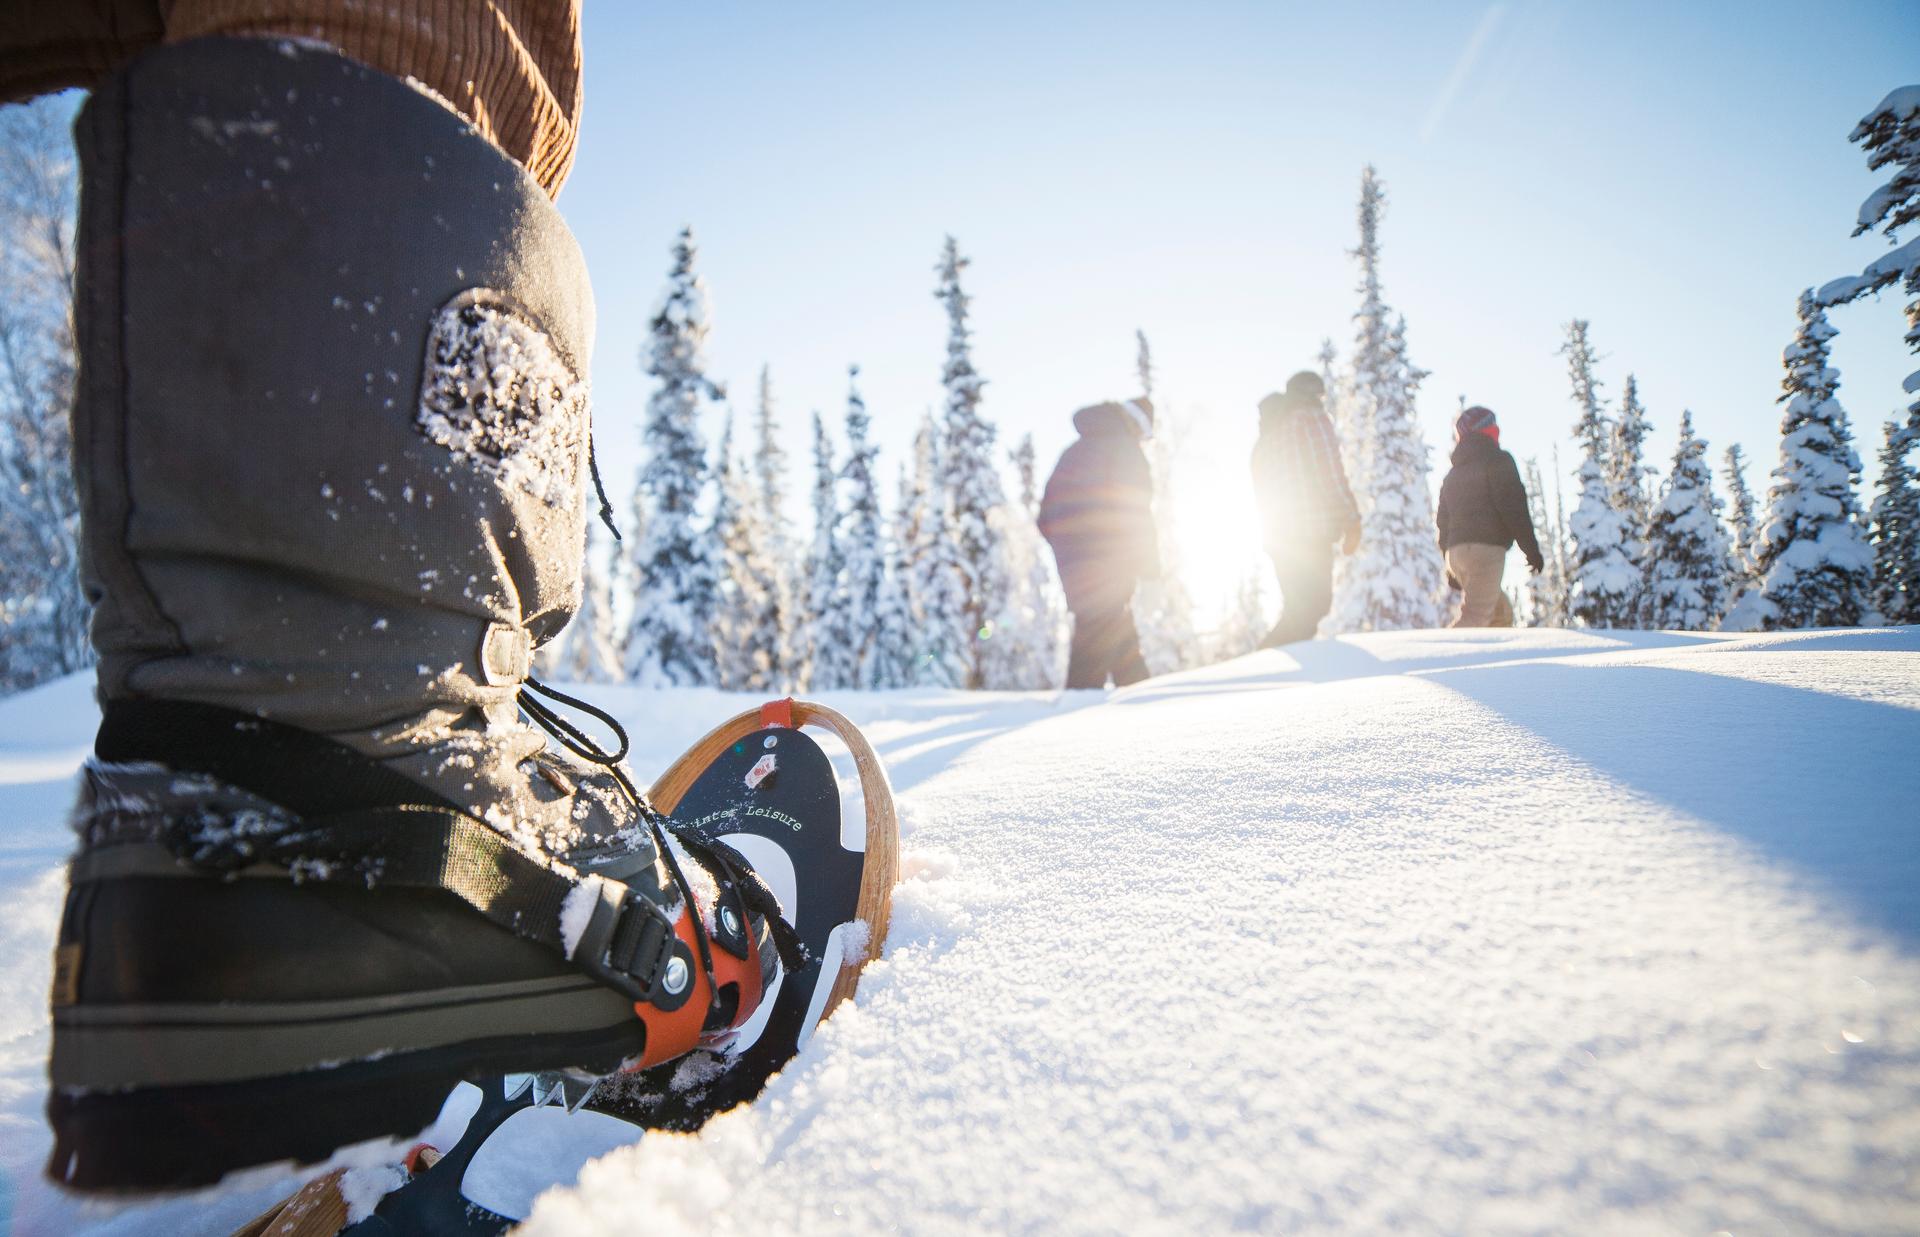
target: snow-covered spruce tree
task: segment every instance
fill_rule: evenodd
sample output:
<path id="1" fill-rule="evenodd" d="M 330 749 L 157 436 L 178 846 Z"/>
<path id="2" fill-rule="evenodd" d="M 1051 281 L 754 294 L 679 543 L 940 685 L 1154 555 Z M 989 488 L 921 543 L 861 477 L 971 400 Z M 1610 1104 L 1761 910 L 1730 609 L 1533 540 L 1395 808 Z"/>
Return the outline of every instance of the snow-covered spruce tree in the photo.
<path id="1" fill-rule="evenodd" d="M 1185 582 L 1177 524 L 1177 508 L 1172 495 L 1174 464 L 1179 438 L 1170 409 L 1160 408 L 1154 435 L 1144 444 L 1151 474 L 1161 573 L 1158 578 L 1138 581 L 1134 601 L 1134 610 L 1144 661 L 1157 672 L 1165 673 L 1198 664 L 1199 658 L 1191 598 Z M 1156 397 L 1154 368 L 1145 331 L 1136 330 L 1136 369 L 1141 393 L 1151 401 Z"/>
<path id="2" fill-rule="evenodd" d="M 1606 472 L 1609 505 L 1626 519 L 1628 533 L 1624 548 L 1629 560 L 1645 580 L 1649 565 L 1647 545 L 1652 518 L 1653 501 L 1649 481 L 1657 471 L 1646 464 L 1644 444 L 1651 428 L 1638 392 L 1636 376 L 1628 373 L 1623 387 L 1619 414 L 1612 422 Z M 1644 623 L 1646 601 L 1643 591 L 1633 598 L 1637 625 Z"/>
<path id="3" fill-rule="evenodd" d="M 1916 479 L 1912 456 L 1920 437 L 1911 425 L 1888 421 L 1879 457 L 1880 473 L 1870 517 L 1872 543 L 1874 552 L 1873 603 L 1883 618 L 1889 624 L 1920 624 L 1920 483 Z"/>
<path id="4" fill-rule="evenodd" d="M 946 393 L 939 484 L 947 497 L 952 522 L 945 534 L 951 539 L 962 582 L 959 611 L 951 616 L 962 635 L 966 661 L 962 686 L 976 690 L 987 683 L 987 643 L 993 639 L 1008 597 L 1010 577 L 1002 543 L 994 528 L 1005 498 L 995 450 L 996 430 L 979 412 L 984 381 L 973 368 L 968 321 L 970 299 L 961 287 L 961 274 L 969 264 L 950 235 L 943 245 L 935 297 L 945 305 L 949 330 L 941 383 Z"/>
<path id="5" fill-rule="evenodd" d="M 786 510 L 787 457 L 778 440 L 776 411 L 769 368 L 763 364 L 759 377 L 750 473 L 758 517 L 747 526 L 756 544 L 750 560 L 755 576 L 752 596 L 760 607 L 746 638 L 753 644 L 753 660 L 767 667 L 765 674 L 742 686 L 751 690 L 790 690 L 796 686 L 792 663 L 796 600 L 795 553 Z"/>
<path id="6" fill-rule="evenodd" d="M 764 690 L 773 686 L 778 668 L 772 661 L 764 627 L 769 608 L 768 589 L 767 538 L 760 498 L 751 473 L 738 457 L 733 446 L 734 417 L 729 410 L 716 456 L 711 540 L 718 558 L 718 599 L 711 627 L 714 645 L 717 685 L 730 691 Z"/>
<path id="7" fill-rule="evenodd" d="M 898 472 L 894 513 L 888 525 L 885 546 L 887 565 L 875 624 L 876 636 L 872 665 L 873 687 L 886 689 L 912 686 L 915 681 L 915 655 L 922 625 L 913 598 L 912 513 L 916 499 L 909 470 L 903 463 Z"/>
<path id="8" fill-rule="evenodd" d="M 815 479 L 812 494 L 814 529 L 805 564 L 805 606 L 799 628 L 798 649 L 804 665 L 804 681 L 811 690 L 848 688 L 853 685 L 856 650 L 850 628 L 847 601 L 845 548 L 840 534 L 841 516 L 838 493 L 838 473 L 833 461 L 832 444 L 820 413 L 813 413 Z"/>
<path id="9" fill-rule="evenodd" d="M 1737 443 L 1729 446 L 1723 456 L 1723 475 L 1728 489 L 1727 514 L 1731 547 L 1731 599 L 1735 601 L 1758 581 L 1753 569 L 1757 529 L 1756 503 L 1746 477 L 1746 466 L 1742 447 Z"/>
<path id="10" fill-rule="evenodd" d="M 0 588 L 0 691 L 20 689 L 91 665 L 87 628 L 90 611 L 78 573 L 78 503 L 72 471 L 69 420 L 77 364 L 69 308 L 74 288 L 75 173 L 71 141 L 58 103 L 45 100 L 0 110 L 0 563 L 5 563 L 5 583 Z"/>
<path id="11" fill-rule="evenodd" d="M 1840 381 L 1838 371 L 1828 366 L 1830 341 L 1836 334 L 1810 289 L 1799 297 L 1799 331 L 1782 356 L 1787 369 L 1781 400 L 1787 405 L 1781 424 L 1782 442 L 1757 543 L 1756 565 L 1761 585 L 1737 604 L 1724 625 L 1730 630 L 1783 629 L 1856 625 L 1869 617 L 1873 554 L 1867 542 L 1855 490 L 1861 466 L 1852 445 L 1846 414 L 1835 396 Z"/>
<path id="12" fill-rule="evenodd" d="M 1018 503 L 1001 507 L 1000 518 L 1010 576 L 1008 601 L 996 637 L 988 648 L 988 687 L 1000 690 L 1042 690 L 1054 688 L 1064 676 L 1067 642 L 1067 614 L 1050 552 L 1037 528 L 1038 498 L 1035 448 L 1030 434 L 1009 454 L 1016 473 Z"/>
<path id="13" fill-rule="evenodd" d="M 957 544 L 951 534 L 951 501 L 941 482 L 944 472 L 944 434 L 930 412 L 923 419 L 915 439 L 913 468 L 898 528 L 906 582 L 916 624 L 911 647 L 911 686 L 959 687 L 967 682 L 972 635 L 961 626 L 967 581 L 957 558 Z"/>
<path id="14" fill-rule="evenodd" d="M 1557 505 L 1558 494 L 1556 488 L 1556 513 L 1549 519 L 1544 480 L 1536 460 L 1529 459 L 1525 466 L 1525 482 L 1528 494 L 1529 514 L 1541 546 L 1543 571 L 1529 578 L 1527 585 L 1529 622 L 1530 626 L 1559 628 L 1569 625 L 1569 577 L 1564 513 Z M 1557 477 L 1558 467 L 1556 450 L 1553 474 Z"/>
<path id="15" fill-rule="evenodd" d="M 1611 448 L 1612 426 L 1599 396 L 1588 322 L 1576 319 L 1567 325 L 1567 341 L 1560 351 L 1567 356 L 1573 399 L 1579 414 L 1573 432 L 1584 454 L 1577 474 L 1581 496 L 1568 524 L 1575 552 L 1570 567 L 1569 611 L 1572 621 L 1588 627 L 1623 628 L 1633 627 L 1641 577 L 1630 552 L 1633 536 L 1629 517 L 1614 508 L 1608 484 L 1607 466 Z"/>
<path id="16" fill-rule="evenodd" d="M 579 607 L 560 635 L 540 650 L 538 663 L 540 676 L 572 683 L 606 683 L 618 681 L 624 672 L 614 632 L 613 600 L 608 561 L 597 545 L 600 535 L 598 520 L 588 520 L 582 574 L 582 595 Z"/>
<path id="17" fill-rule="evenodd" d="M 710 328 L 705 283 L 696 273 L 696 247 L 689 227 L 675 241 L 667 287 L 650 321 L 645 370 L 658 383 L 648 402 L 642 437 L 647 454 L 637 481 L 636 506 L 645 517 L 636 537 L 632 585 L 635 592 L 626 650 L 628 679 L 644 686 L 706 685 L 714 682 L 715 668 L 710 624 L 715 613 L 717 580 L 710 539 L 698 520 L 698 509 L 708 473 L 700 426 L 702 403 L 723 398 L 725 392 L 705 373 L 704 344 Z"/>
<path id="18" fill-rule="evenodd" d="M 895 484 L 895 506 L 881 545 L 887 556 L 887 570 L 879 583 L 879 600 L 874 617 L 874 653 L 867 668 L 873 688 L 908 688 L 914 681 L 914 644 L 920 635 L 920 620 L 914 616 L 914 596 L 912 592 L 912 562 L 908 557 L 908 519 L 915 495 L 905 465 L 900 465 L 899 478 Z"/>
<path id="19" fill-rule="evenodd" d="M 1654 506 L 1648 537 L 1648 570 L 1645 614 L 1648 627 L 1661 630 L 1712 631 L 1726 611 L 1730 598 L 1728 592 L 1730 547 L 1720 522 L 1718 497 L 1713 493 L 1711 469 L 1705 459 L 1706 444 L 1693 435 L 1690 411 L 1683 411 L 1678 446 L 1660 501 Z"/>
<path id="20" fill-rule="evenodd" d="M 847 488 L 847 505 L 843 518 L 843 547 L 846 614 L 842 625 L 850 645 L 850 686 L 865 689 L 892 686 L 889 660 L 881 645 L 883 609 L 886 604 L 888 557 L 876 470 L 877 447 L 870 442 L 870 419 L 857 388 L 858 366 L 850 366 L 846 423 L 848 455 L 840 474 Z"/>
<path id="21" fill-rule="evenodd" d="M 1909 326 L 1905 340 L 1913 352 L 1920 353 L 1920 236 L 1899 244 L 1899 229 L 1920 221 L 1920 85 L 1906 85 L 1891 92 L 1855 126 L 1848 139 L 1861 144 L 1871 170 L 1893 167 L 1892 178 L 1874 190 L 1860 206 L 1852 235 L 1857 236 L 1880 228 L 1895 248 L 1867 266 L 1860 275 L 1834 280 L 1821 288 L 1816 298 L 1826 307 L 1851 302 L 1897 283 L 1911 298 L 1905 310 Z M 1920 433 L 1920 398 L 1908 406 L 1909 425 Z M 1908 375 L 1903 386 L 1909 394 L 1920 395 L 1920 370 Z"/>
<path id="22" fill-rule="evenodd" d="M 1353 252 L 1361 267 L 1355 348 L 1346 387 L 1356 434 L 1365 439 L 1365 491 L 1356 491 L 1363 516 L 1360 547 L 1336 583 L 1335 603 L 1321 630 L 1335 632 L 1439 627 L 1446 622 L 1443 563 L 1437 547 L 1429 478 L 1429 453 L 1415 418 L 1415 394 L 1426 373 L 1411 364 L 1407 355 L 1404 320 L 1393 317 L 1380 292 L 1378 227 L 1386 198 L 1372 166 L 1363 171 L 1359 209 L 1360 245 Z"/>
<path id="23" fill-rule="evenodd" d="M 1853 277 L 1833 281 L 1821 288 L 1817 298 L 1827 305 L 1845 304 L 1897 284 L 1911 298 L 1905 308 L 1909 328 L 1905 337 L 1910 349 L 1920 354 L 1920 237 L 1899 243 L 1899 230 L 1920 221 L 1920 85 L 1907 85 L 1890 92 L 1851 132 L 1848 140 L 1862 144 L 1870 170 L 1893 168 L 1892 177 L 1869 195 L 1858 211 L 1853 236 L 1880 229 L 1894 248 Z M 1913 593 L 1915 542 L 1910 505 L 1914 486 L 1908 452 L 1920 438 L 1920 398 L 1908 405 L 1906 424 L 1890 428 L 1881 456 L 1883 474 L 1874 506 L 1874 598 L 1884 604 L 1890 598 L 1897 608 L 1882 614 L 1890 622 L 1920 622 L 1920 606 Z M 1907 376 L 1903 388 L 1911 395 L 1920 396 L 1920 370 Z M 1894 474 L 1891 490 L 1886 473 L 1890 467 Z"/>

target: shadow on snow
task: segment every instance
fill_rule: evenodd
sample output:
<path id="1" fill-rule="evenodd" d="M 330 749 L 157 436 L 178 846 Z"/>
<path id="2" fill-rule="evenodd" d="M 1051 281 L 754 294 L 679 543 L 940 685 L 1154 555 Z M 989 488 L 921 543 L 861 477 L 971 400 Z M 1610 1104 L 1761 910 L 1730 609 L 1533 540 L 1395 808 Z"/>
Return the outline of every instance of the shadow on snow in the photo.
<path id="1" fill-rule="evenodd" d="M 1863 921 L 1890 932 L 1909 948 L 1920 945 L 1920 809 L 1920 711 L 1814 691 L 1670 668 L 1534 663 L 1436 672 L 1430 681 L 1460 693 L 1564 750 L 1614 780 L 1687 813 L 1805 873 Z"/>

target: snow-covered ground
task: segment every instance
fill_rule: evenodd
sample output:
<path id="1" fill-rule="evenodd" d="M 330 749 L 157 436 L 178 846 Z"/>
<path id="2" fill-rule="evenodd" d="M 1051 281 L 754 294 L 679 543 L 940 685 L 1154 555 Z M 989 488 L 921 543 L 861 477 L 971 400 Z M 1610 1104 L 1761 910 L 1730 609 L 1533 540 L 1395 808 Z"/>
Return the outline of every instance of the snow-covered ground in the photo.
<path id="1" fill-rule="evenodd" d="M 529 1225 L 535 1233 L 957 1231 L 1911 1232 L 1920 1227 L 1920 630 L 1743 637 L 1549 632 L 1398 633 L 1297 646 L 1103 695 L 831 694 L 888 756 L 903 809 L 907 867 L 884 960 L 761 1101 L 688 1138 L 651 1135 L 588 1164 L 577 1185 L 541 1197 Z M 47 953 L 59 906 L 67 783 L 91 736 L 85 686 L 69 680 L 0 704 L 0 1187 L 18 1231 L 222 1231 L 288 1188 L 281 1176 L 220 1198 L 113 1211 L 82 1208 L 38 1183 Z M 741 702 L 714 693 L 595 690 L 634 725 L 640 768 L 655 767 Z M 485 1202 L 529 1194 L 528 1165 L 575 1162 L 637 1132 L 548 1110 L 526 1125 L 541 1132 L 471 1182 Z"/>

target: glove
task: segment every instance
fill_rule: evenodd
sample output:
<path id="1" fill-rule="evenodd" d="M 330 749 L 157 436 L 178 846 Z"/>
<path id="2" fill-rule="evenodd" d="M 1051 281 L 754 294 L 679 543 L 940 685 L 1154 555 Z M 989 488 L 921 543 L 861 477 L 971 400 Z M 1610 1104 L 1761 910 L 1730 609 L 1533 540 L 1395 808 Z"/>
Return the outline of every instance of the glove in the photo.
<path id="1" fill-rule="evenodd" d="M 1544 563 L 1543 559 L 1540 555 L 1536 554 L 1527 557 L 1527 563 L 1530 573 L 1534 575 L 1540 575 L 1544 570 Z"/>
<path id="2" fill-rule="evenodd" d="M 1449 589 L 1453 591 L 1463 591 L 1463 586 L 1454 574 L 1450 570 L 1445 573 L 1445 581 Z"/>

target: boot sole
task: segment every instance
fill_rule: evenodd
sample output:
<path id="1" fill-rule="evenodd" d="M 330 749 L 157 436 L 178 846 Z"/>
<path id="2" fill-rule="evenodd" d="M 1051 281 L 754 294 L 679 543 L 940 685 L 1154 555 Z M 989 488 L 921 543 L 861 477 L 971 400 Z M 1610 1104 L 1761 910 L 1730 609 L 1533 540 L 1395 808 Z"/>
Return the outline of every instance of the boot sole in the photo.
<path id="1" fill-rule="evenodd" d="M 56 1008 L 50 1073 L 60 1087 L 86 1090 L 227 1083 L 302 1072 L 389 1055 L 397 1050 L 454 1051 L 483 1031 L 489 1042 L 581 1031 L 626 1029 L 633 1039 L 641 1036 L 630 1000 L 584 976 L 570 975 L 397 994 L 303 1002 L 246 1003 L 86 1004 Z"/>
<path id="2" fill-rule="evenodd" d="M 578 1031 L 507 1034 L 270 1077 L 107 1090 L 55 1085 L 46 1106 L 55 1141 L 46 1171 L 51 1179 L 71 1189 L 138 1194 L 212 1186 L 237 1170 L 278 1163 L 308 1164 L 323 1160 L 341 1148 L 371 1140 L 412 1137 L 433 1122 L 456 1083 L 507 1073 L 574 1068 L 610 1073 L 641 1050 L 642 1028 L 631 1017 L 626 1025 Z M 491 1012 L 468 1005 L 469 1014 L 484 1022 Z"/>

